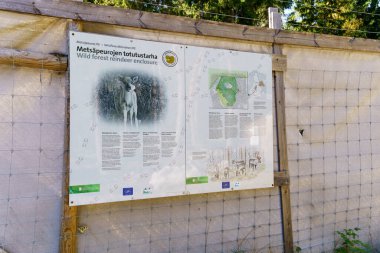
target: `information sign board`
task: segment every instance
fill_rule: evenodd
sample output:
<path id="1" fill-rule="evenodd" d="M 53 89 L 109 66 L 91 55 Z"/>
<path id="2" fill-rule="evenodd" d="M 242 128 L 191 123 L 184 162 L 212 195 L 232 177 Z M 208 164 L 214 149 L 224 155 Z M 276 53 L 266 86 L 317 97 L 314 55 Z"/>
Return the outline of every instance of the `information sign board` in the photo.
<path id="1" fill-rule="evenodd" d="M 115 37 L 77 32 L 70 32 L 70 205 L 79 205 L 212 192 L 269 187 L 273 186 L 272 66 L 271 55 L 173 44 Z"/>

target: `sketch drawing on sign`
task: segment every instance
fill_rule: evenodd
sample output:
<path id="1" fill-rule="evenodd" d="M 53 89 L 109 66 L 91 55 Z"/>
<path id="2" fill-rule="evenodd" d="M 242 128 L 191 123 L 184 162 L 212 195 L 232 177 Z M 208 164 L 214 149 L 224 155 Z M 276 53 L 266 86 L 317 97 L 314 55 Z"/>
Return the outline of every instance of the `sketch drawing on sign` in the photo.
<path id="1" fill-rule="evenodd" d="M 259 151 L 256 151 L 250 148 L 245 147 L 243 148 L 232 149 L 228 148 L 227 150 L 215 150 L 209 152 L 208 171 L 211 181 L 217 181 L 229 179 L 234 180 L 240 180 L 252 178 L 257 177 L 261 172 L 265 170 L 266 166 L 263 162 L 263 158 Z"/>
<path id="2" fill-rule="evenodd" d="M 261 73 L 256 72 L 258 71 L 253 71 L 253 72 L 249 74 L 249 79 L 248 96 L 252 96 L 251 95 L 258 98 L 264 98 L 265 94 L 265 84 L 263 81 L 264 78 L 265 80 L 265 76 Z"/>

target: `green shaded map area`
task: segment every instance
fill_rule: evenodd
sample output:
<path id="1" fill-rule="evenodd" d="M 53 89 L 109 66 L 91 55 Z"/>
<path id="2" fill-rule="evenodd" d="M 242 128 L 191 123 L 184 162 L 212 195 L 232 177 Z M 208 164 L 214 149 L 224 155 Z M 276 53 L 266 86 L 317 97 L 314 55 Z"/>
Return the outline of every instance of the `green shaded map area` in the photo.
<path id="1" fill-rule="evenodd" d="M 213 107 L 218 108 L 217 102 L 222 108 L 236 108 L 234 107 L 240 108 L 240 103 L 244 103 L 244 98 L 242 98 L 242 92 L 247 89 L 246 85 L 246 81 L 248 77 L 248 73 L 244 71 L 236 71 L 217 69 L 209 69 L 209 88 L 211 92 Z"/>
<path id="2" fill-rule="evenodd" d="M 232 106 L 235 104 L 236 100 L 236 96 L 238 91 L 238 87 L 236 79 L 234 76 L 221 76 L 219 82 L 216 87 L 216 90 L 220 100 L 221 104 L 226 107 Z"/>

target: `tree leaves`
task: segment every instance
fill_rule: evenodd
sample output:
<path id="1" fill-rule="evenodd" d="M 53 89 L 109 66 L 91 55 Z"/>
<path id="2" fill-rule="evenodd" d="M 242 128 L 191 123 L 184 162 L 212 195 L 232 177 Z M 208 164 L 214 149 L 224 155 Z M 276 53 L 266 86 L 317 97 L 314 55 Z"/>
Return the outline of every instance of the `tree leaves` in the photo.
<path id="1" fill-rule="evenodd" d="M 174 15 L 191 17 L 196 19 L 200 18 L 209 20 L 258 26 L 267 26 L 268 22 L 267 11 L 267 7 L 279 7 L 283 9 L 291 7 L 292 2 L 273 0 L 207 0 L 141 0 L 84 0 L 87 2 L 104 5 L 108 5 L 120 7 L 140 10 Z"/>
<path id="2" fill-rule="evenodd" d="M 159 13 L 190 17 L 196 19 L 204 19 L 216 21 L 234 23 L 257 26 L 268 26 L 267 7 L 278 7 L 282 10 L 286 9 L 290 9 L 291 11 L 287 18 L 286 28 L 290 30 L 358 37 L 380 39 L 380 0 L 269 0 L 161 0 L 84 0 L 92 3 Z"/>
<path id="3" fill-rule="evenodd" d="M 287 28 L 292 30 L 331 34 L 358 37 L 378 39 L 380 38 L 380 0 L 342 0 L 338 1 L 334 0 L 294 0 L 294 9 L 289 15 L 287 21 Z"/>

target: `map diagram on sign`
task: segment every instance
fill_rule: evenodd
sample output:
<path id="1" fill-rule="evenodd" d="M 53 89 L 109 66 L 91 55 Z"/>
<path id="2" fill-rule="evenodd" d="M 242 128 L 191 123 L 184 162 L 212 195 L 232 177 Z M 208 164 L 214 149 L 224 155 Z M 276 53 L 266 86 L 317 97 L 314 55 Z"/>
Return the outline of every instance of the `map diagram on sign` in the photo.
<path id="1" fill-rule="evenodd" d="M 266 80 L 266 75 L 263 73 L 257 71 L 253 71 L 249 73 L 248 82 L 249 83 L 248 88 L 248 96 L 252 96 L 256 98 L 257 99 L 265 99 L 265 91 L 266 89 L 265 84 L 263 80 Z"/>
<path id="2" fill-rule="evenodd" d="M 236 71 L 229 71 L 213 69 L 209 69 L 209 86 L 211 98 L 211 108 L 218 109 L 248 109 L 248 90 L 247 92 L 248 72 Z"/>

